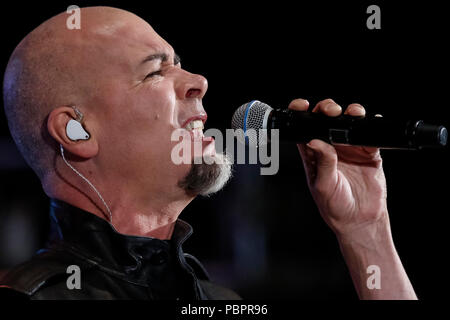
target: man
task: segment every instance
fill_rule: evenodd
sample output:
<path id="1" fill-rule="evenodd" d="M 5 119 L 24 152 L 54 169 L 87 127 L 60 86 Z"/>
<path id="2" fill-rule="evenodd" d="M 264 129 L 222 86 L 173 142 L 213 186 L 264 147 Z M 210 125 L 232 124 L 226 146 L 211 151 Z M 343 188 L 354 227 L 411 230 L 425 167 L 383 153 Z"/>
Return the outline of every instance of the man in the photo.
<path id="1" fill-rule="evenodd" d="M 235 299 L 239 297 L 231 291 L 211 283 L 205 270 L 195 258 L 182 252 L 182 244 L 192 232 L 188 224 L 178 219 L 180 213 L 196 195 L 206 195 L 218 191 L 230 177 L 230 165 L 224 156 L 214 150 L 212 140 L 202 136 L 201 128 L 207 117 L 201 102 L 207 90 L 207 79 L 183 70 L 173 48 L 165 41 L 142 19 L 126 11 L 107 7 L 90 7 L 81 9 L 82 26 L 75 32 L 66 27 L 67 14 L 62 13 L 46 21 L 23 39 L 11 56 L 4 77 L 4 105 L 11 133 L 25 159 L 41 180 L 44 191 L 51 199 L 52 234 L 48 243 L 33 259 L 11 270 L 0 282 L 3 291 L 33 299 Z M 359 296 L 363 299 L 416 299 L 415 294 L 392 242 L 386 203 L 386 187 L 379 150 L 374 148 L 334 147 L 319 140 L 314 140 L 305 145 L 299 145 L 311 192 L 324 219 L 336 235 Z M 175 142 L 171 141 L 171 133 L 180 128 L 194 140 L 200 140 L 203 147 L 203 157 L 224 160 L 208 164 L 175 164 L 171 157 Z M 340 115 L 343 109 L 330 98 L 318 103 L 313 110 L 331 116 Z M 367 268 L 372 265 L 379 266 L 382 287 L 375 290 L 367 286 Z M 66 271 L 69 266 L 79 268 L 81 279 L 78 288 L 69 288 Z M 72 139 L 67 128 L 72 120 L 76 120 L 86 132 L 85 139 Z M 366 112 L 361 105 L 353 104 L 346 108 L 345 114 L 362 115 Z M 296 99 L 288 107 L 292 109 L 305 110 L 310 106 L 306 100 Z"/>

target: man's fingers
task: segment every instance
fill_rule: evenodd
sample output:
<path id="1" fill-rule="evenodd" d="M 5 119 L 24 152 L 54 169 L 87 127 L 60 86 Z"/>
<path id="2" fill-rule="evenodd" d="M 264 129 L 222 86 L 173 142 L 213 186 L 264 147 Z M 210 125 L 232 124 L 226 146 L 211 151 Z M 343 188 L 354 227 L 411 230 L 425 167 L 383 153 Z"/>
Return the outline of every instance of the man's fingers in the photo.
<path id="1" fill-rule="evenodd" d="M 312 112 L 319 112 L 324 114 L 328 116 L 334 117 L 338 116 L 342 113 L 342 109 L 334 100 L 330 99 L 325 99 L 316 104 L 317 105 L 313 108 Z"/>
<path id="2" fill-rule="evenodd" d="M 307 145 L 303 144 L 298 144 L 298 148 L 302 157 L 309 185 L 315 188 L 318 186 L 321 188 L 328 184 L 326 176 L 332 172 L 336 175 L 337 157 L 336 152 L 332 146 L 320 140 L 312 140 Z M 341 114 L 342 108 L 331 99 L 325 99 L 316 104 L 312 111 L 313 112 L 320 112 L 328 116 L 337 116 Z M 306 100 L 301 99 L 297 99 L 292 101 L 289 107 L 291 109 L 305 111 L 309 105 Z"/>
<path id="3" fill-rule="evenodd" d="M 312 149 L 307 147 L 306 144 L 298 144 L 297 146 L 303 161 L 304 167 L 306 174 L 307 181 L 309 185 L 313 185 L 316 175 L 316 162 L 314 152 Z"/>
<path id="4" fill-rule="evenodd" d="M 320 140 L 314 139 L 309 142 L 306 146 L 314 152 L 315 166 L 315 178 L 313 187 L 319 192 L 324 193 L 332 192 L 337 182 L 337 167 L 338 159 L 337 154 L 335 148 L 331 145 Z"/>
<path id="5" fill-rule="evenodd" d="M 344 113 L 345 114 L 353 116 L 365 116 L 366 112 L 364 107 L 361 105 L 357 103 L 353 103 L 349 105 Z M 374 147 L 361 147 L 361 150 L 363 150 L 368 154 L 366 155 L 374 158 L 374 159 L 380 157 L 379 153 L 379 149 Z"/>
<path id="6" fill-rule="evenodd" d="M 366 113 L 364 108 L 362 105 L 355 103 L 349 105 L 344 113 L 345 114 L 353 116 L 365 116 Z"/>
<path id="7" fill-rule="evenodd" d="M 341 106 L 336 103 L 333 99 L 326 99 L 317 103 L 311 112 L 319 112 L 331 117 L 339 116 L 342 112 Z M 363 116 L 366 114 L 365 110 L 363 106 L 357 103 L 353 103 L 348 106 L 344 113 L 345 114 L 353 116 Z M 301 99 L 293 100 L 289 106 L 290 109 L 305 111 L 310 104 L 305 100 Z"/>
<path id="8" fill-rule="evenodd" d="M 290 109 L 300 111 L 305 111 L 307 110 L 309 106 L 309 102 L 307 100 L 303 99 L 296 99 L 292 101 L 291 102 L 288 107 L 288 109 Z"/>
<path id="9" fill-rule="evenodd" d="M 372 161 L 380 158 L 379 149 L 368 147 L 333 146 L 315 138 L 306 145 L 302 144 L 298 145 L 304 164 L 307 175 L 308 181 L 312 187 L 320 192 L 329 192 L 336 185 L 338 176 L 337 172 L 338 154 L 339 152 L 339 159 L 348 159 L 345 161 L 350 161 L 356 163 L 367 163 L 368 159 Z M 338 116 L 342 113 L 342 109 L 333 99 L 325 99 L 316 104 L 312 111 L 319 112 L 332 117 Z M 354 102 L 346 108 L 344 114 L 352 116 L 365 116 L 366 112 L 363 106 Z"/>

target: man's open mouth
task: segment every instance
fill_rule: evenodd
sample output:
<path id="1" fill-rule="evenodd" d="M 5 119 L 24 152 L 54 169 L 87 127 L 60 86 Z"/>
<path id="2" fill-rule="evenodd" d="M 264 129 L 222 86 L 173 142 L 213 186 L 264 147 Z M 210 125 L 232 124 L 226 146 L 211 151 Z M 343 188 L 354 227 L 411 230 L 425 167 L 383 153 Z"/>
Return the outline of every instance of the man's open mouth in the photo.
<path id="1" fill-rule="evenodd" d="M 204 137 L 203 134 L 204 125 L 202 120 L 198 119 L 197 119 L 189 122 L 184 128 L 191 133 L 191 136 L 195 139 L 200 139 Z"/>

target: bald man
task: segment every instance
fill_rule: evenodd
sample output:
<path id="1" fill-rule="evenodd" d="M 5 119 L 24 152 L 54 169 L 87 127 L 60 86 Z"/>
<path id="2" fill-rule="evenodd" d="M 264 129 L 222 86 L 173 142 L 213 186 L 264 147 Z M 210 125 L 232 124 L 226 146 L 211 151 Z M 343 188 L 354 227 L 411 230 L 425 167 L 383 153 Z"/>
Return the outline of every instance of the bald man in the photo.
<path id="1" fill-rule="evenodd" d="M 198 195 L 209 195 L 221 189 L 230 177 L 231 166 L 226 156 L 214 150 L 214 141 L 203 136 L 202 129 L 207 116 L 201 103 L 208 87 L 205 77 L 184 71 L 172 47 L 154 31 L 148 23 L 130 12 L 108 7 L 81 8 L 81 30 L 71 30 L 66 27 L 67 13 L 62 13 L 44 22 L 21 41 L 10 58 L 4 77 L 4 105 L 11 133 L 26 161 L 39 177 L 45 192 L 51 200 L 50 212 L 52 225 L 49 241 L 31 260 L 11 270 L 0 282 L 3 292 L 31 299 L 239 299 L 237 294 L 211 282 L 206 271 L 197 259 L 183 252 L 182 244 L 192 233 L 191 227 L 177 216 Z M 323 217 L 336 235 L 359 296 L 364 299 L 416 299 L 415 294 L 392 242 L 386 203 L 386 187 L 379 150 L 374 148 L 334 147 L 319 140 L 314 140 L 306 145 L 298 145 L 306 169 L 308 185 Z M 180 127 L 193 140 L 200 140 L 203 152 L 202 157 L 217 160 L 212 162 L 176 164 L 171 160 L 171 152 L 177 142 L 171 141 L 171 134 Z M 343 109 L 330 98 L 318 103 L 313 110 L 331 116 L 340 115 Z M 382 287 L 373 289 L 367 282 L 367 268 L 374 265 L 379 267 Z M 361 105 L 353 104 L 346 108 L 345 114 L 362 115 L 366 112 Z M 310 106 L 306 100 L 296 99 L 288 107 L 292 109 L 305 110 Z M 67 129 L 76 120 L 83 135 L 80 139 L 74 138 Z"/>

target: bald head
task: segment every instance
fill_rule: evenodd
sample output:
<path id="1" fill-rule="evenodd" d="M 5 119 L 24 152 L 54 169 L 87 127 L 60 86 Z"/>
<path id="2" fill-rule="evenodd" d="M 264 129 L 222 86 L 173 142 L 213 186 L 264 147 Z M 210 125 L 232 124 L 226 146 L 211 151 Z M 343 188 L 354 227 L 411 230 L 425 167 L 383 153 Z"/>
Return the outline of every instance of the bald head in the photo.
<path id="1" fill-rule="evenodd" d="M 111 63 L 119 63 L 114 57 L 120 53 L 114 51 L 124 43 L 116 41 L 128 36 L 133 37 L 137 29 L 151 28 L 144 20 L 129 12 L 119 9 L 107 7 L 90 7 L 81 9 L 81 29 L 67 29 L 66 21 L 69 15 L 64 12 L 44 22 L 24 38 L 16 48 L 11 56 L 5 72 L 3 90 L 5 111 L 12 136 L 25 159 L 41 179 L 53 170 L 53 161 L 57 148 L 54 140 L 49 135 L 45 120 L 53 108 L 60 106 L 76 106 L 84 113 L 93 112 L 96 105 L 91 103 L 101 90 L 102 83 L 98 81 L 100 76 L 114 76 L 113 71 L 108 75 L 107 69 Z"/>

